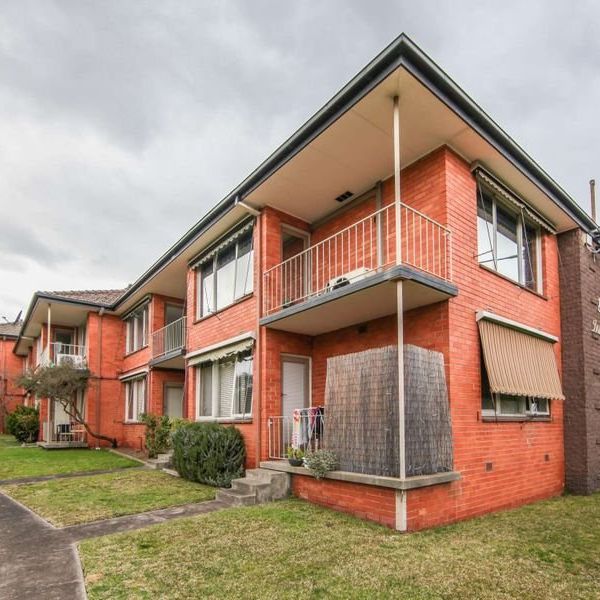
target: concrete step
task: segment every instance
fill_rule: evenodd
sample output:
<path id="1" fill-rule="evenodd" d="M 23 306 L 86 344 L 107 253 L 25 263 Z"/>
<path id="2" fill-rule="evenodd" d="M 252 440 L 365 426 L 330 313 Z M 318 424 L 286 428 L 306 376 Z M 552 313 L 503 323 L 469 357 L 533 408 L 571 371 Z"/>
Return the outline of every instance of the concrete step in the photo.
<path id="1" fill-rule="evenodd" d="M 290 481 L 289 474 L 265 469 L 251 469 L 246 471 L 246 477 L 232 480 L 231 489 L 222 489 L 217 492 L 217 499 L 232 506 L 249 505 L 267 502 L 284 498 L 289 495 L 290 485 Z"/>
<path id="2" fill-rule="evenodd" d="M 256 480 L 246 480 L 245 478 L 241 478 L 232 481 L 231 491 L 246 495 L 254 495 L 258 503 L 266 502 L 271 500 L 271 483 L 267 482 L 260 482 Z"/>
<path id="3" fill-rule="evenodd" d="M 216 496 L 216 500 L 224 503 L 230 506 L 248 506 L 255 505 L 257 502 L 256 493 L 245 493 L 231 489 L 226 489 L 222 488 L 217 491 Z"/>

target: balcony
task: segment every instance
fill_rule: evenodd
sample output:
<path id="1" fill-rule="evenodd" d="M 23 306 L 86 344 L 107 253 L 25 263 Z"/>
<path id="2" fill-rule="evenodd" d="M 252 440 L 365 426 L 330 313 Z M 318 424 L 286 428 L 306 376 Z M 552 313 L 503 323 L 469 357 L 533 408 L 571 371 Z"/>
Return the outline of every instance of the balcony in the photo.
<path id="1" fill-rule="evenodd" d="M 398 244 L 401 260 L 396 262 L 396 207 L 393 203 L 374 212 L 266 271 L 263 282 L 263 325 L 299 333 L 313 335 L 394 313 L 397 305 L 394 281 L 401 279 L 408 282 L 404 289 L 404 310 L 441 301 L 457 293 L 452 283 L 452 251 L 450 231 L 438 222 L 409 206 L 400 204 L 400 236 Z"/>
<path id="2" fill-rule="evenodd" d="M 156 365 L 160 363 L 164 368 L 183 368 L 183 355 L 185 350 L 186 340 L 186 317 L 184 316 L 156 331 L 152 335 L 152 356 L 151 363 Z"/>
<path id="3" fill-rule="evenodd" d="M 86 368 L 86 347 L 82 345 L 67 344 L 59 342 L 53 342 L 46 347 L 41 354 L 39 363 L 41 367 L 50 366 L 59 366 L 68 364 L 76 368 Z"/>
<path id="4" fill-rule="evenodd" d="M 51 420 L 48 422 L 44 422 L 42 429 L 42 441 L 38 442 L 38 445 L 46 449 L 88 448 L 87 435 L 85 429 L 81 424 L 73 422 L 65 422 L 55 423 Z"/>

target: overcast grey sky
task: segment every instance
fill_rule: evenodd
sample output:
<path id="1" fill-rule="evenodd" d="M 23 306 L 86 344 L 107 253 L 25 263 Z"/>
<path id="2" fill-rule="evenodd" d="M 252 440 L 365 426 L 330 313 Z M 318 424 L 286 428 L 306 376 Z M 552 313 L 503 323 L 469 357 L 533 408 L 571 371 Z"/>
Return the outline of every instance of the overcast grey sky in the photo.
<path id="1" fill-rule="evenodd" d="M 588 179 L 600 176 L 600 1 L 448 2 L 318 0 L 158 1 L 115 0 L 29 1 L 0 0 L 0 316 L 14 317 L 36 290 L 122 287 L 134 279 L 400 32 L 405 31 L 556 179 L 587 209 L 589 205 Z"/>

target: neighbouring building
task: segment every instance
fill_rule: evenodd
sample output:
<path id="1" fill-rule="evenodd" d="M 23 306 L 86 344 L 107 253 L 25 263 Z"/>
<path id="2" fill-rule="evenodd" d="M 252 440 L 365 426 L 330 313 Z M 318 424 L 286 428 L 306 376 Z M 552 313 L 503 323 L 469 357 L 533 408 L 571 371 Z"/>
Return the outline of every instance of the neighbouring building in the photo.
<path id="1" fill-rule="evenodd" d="M 182 417 L 184 381 L 183 360 L 181 353 L 185 331 L 183 300 L 154 294 L 147 295 L 133 305 L 122 303 L 115 309 L 115 303 L 127 290 L 78 291 L 37 292 L 27 311 L 15 352 L 26 357 L 27 363 L 33 367 L 66 362 L 90 369 L 91 377 L 87 391 L 78 401 L 86 421 L 94 432 L 116 438 L 119 444 L 139 449 L 143 449 L 144 429 L 138 416 L 145 412 Z M 59 403 L 41 399 L 41 444 L 51 447 L 66 447 L 95 445 L 101 442 L 96 439 L 88 439 L 82 427 L 75 427 L 70 417 Z"/>
<path id="2" fill-rule="evenodd" d="M 36 294 L 28 311 L 15 352 L 59 360 L 65 345 L 85 346 L 72 352 L 84 356 L 96 380 L 82 401 L 89 416 L 123 444 L 138 447 L 143 433 L 138 414 L 147 411 L 238 427 L 246 440 L 247 466 L 288 472 L 294 495 L 402 530 L 421 529 L 561 494 L 565 477 L 558 234 L 595 227 L 588 215 L 488 116 L 404 34 L 392 43 L 129 287 L 92 301 L 83 293 Z M 339 469 L 320 481 L 284 460 L 289 446 L 302 449 L 330 448 L 339 458 Z M 59 422 L 52 408 L 43 415 L 47 442 L 71 441 L 69 423 Z M 56 333 L 70 328 L 71 336 Z"/>
<path id="3" fill-rule="evenodd" d="M 565 395 L 565 438 L 566 486 L 572 492 L 588 494 L 600 490 L 600 258 L 598 254 L 599 247 L 590 236 L 579 230 L 572 230 L 559 235 L 561 302 L 561 325 L 563 376 L 563 388 Z"/>
<path id="4" fill-rule="evenodd" d="M 24 362 L 23 358 L 16 355 L 13 351 L 22 323 L 18 320 L 14 322 L 0 323 L 0 433 L 5 432 L 5 419 L 6 415 L 14 410 L 16 406 L 24 403 L 25 399 L 24 390 L 16 385 L 16 382 L 22 374 L 24 370 Z"/>

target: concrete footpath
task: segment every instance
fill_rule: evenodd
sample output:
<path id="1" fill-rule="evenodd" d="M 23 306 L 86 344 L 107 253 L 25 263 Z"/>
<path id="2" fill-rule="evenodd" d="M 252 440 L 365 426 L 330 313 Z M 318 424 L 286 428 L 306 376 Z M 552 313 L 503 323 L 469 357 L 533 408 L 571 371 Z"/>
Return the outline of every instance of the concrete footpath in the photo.
<path id="1" fill-rule="evenodd" d="M 83 575 L 76 547 L 77 541 L 124 531 L 132 531 L 170 520 L 219 510 L 227 507 L 222 502 L 212 501 L 173 507 L 81 525 L 57 529 L 17 502 L 0 492 L 0 599 L 21 600 L 39 599 L 50 600 L 58 599 L 81 600 L 86 598 Z"/>

